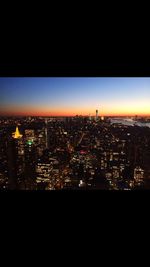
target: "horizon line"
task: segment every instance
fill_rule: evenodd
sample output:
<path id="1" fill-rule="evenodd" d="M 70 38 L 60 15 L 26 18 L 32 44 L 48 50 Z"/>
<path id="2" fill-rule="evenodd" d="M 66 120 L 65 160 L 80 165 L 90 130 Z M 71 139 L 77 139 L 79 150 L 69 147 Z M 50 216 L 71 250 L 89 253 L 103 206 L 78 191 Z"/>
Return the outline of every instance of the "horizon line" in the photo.
<path id="1" fill-rule="evenodd" d="M 37 115 L 31 114 L 33 115 L 27 114 L 0 114 L 0 117 L 94 117 L 97 115 L 84 115 L 80 114 L 72 115 Z M 135 116 L 140 117 L 138 116 L 143 117 L 149 117 L 150 115 L 150 114 L 133 114 L 135 115 L 131 114 L 115 114 L 113 115 L 99 115 L 98 118 L 105 117 L 137 117 Z"/>

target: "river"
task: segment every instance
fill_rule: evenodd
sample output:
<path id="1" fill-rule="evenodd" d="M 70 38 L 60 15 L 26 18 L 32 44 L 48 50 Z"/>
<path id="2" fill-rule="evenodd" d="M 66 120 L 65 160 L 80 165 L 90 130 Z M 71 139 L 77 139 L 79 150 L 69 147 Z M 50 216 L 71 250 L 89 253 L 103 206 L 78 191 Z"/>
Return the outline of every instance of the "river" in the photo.
<path id="1" fill-rule="evenodd" d="M 127 119 L 113 118 L 115 119 L 111 119 L 111 123 L 114 124 L 112 123 L 117 123 L 129 126 L 134 126 L 137 125 L 135 126 L 145 127 L 149 127 L 150 129 L 150 123 L 144 123 L 132 120 L 133 119 Z"/>

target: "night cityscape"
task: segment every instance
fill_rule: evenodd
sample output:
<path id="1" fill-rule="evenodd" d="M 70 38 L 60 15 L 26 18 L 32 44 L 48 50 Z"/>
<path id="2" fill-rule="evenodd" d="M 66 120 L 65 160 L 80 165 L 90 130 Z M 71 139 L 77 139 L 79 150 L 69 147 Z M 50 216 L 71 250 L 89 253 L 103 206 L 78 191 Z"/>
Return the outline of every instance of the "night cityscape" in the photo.
<path id="1" fill-rule="evenodd" d="M 0 78 L 0 190 L 137 190 L 150 189 L 150 78 Z"/>

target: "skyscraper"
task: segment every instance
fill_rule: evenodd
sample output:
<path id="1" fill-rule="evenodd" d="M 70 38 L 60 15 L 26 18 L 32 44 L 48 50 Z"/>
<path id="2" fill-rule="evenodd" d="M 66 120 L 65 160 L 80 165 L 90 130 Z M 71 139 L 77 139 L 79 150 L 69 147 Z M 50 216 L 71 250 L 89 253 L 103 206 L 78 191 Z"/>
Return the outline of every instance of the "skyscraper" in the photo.
<path id="1" fill-rule="evenodd" d="M 18 127 L 17 125 L 16 130 L 12 135 L 12 137 L 9 136 L 7 139 L 7 153 L 8 171 L 8 183 L 9 189 L 19 189 L 19 184 L 22 179 L 23 175 L 24 167 L 24 146 L 22 138 L 22 136 L 19 131 Z"/>
<path id="2" fill-rule="evenodd" d="M 46 149 L 48 149 L 48 135 L 47 122 L 48 122 L 46 117 L 45 122 L 45 133 L 46 145 Z"/>
<path id="3" fill-rule="evenodd" d="M 98 110 L 96 110 L 96 118 L 95 118 L 97 122 L 98 118 Z"/>
<path id="4" fill-rule="evenodd" d="M 15 140 L 12 138 L 8 138 L 7 143 L 7 154 L 8 170 L 8 188 L 11 190 L 17 189 L 18 184 L 17 175 L 17 147 L 16 140 Z"/>
<path id="5" fill-rule="evenodd" d="M 26 189 L 33 189 L 35 185 L 36 173 L 35 174 L 36 164 L 37 156 L 36 149 L 35 145 L 30 141 L 26 143 L 25 148 L 25 171 L 24 176 L 25 174 L 25 179 Z"/>
<path id="6" fill-rule="evenodd" d="M 144 176 L 144 171 L 141 167 L 137 166 L 134 170 L 134 179 L 136 183 L 140 185 L 141 182 L 143 182 Z"/>
<path id="7" fill-rule="evenodd" d="M 36 178 L 37 188 L 40 189 L 45 189 L 47 185 L 48 186 L 51 182 L 51 176 L 52 168 L 53 168 L 51 163 L 40 161 L 42 162 L 37 163 L 36 168 Z"/>
<path id="8" fill-rule="evenodd" d="M 26 141 L 30 141 L 29 140 L 33 142 L 35 139 L 35 131 L 32 129 L 26 129 L 25 131 L 25 135 Z"/>

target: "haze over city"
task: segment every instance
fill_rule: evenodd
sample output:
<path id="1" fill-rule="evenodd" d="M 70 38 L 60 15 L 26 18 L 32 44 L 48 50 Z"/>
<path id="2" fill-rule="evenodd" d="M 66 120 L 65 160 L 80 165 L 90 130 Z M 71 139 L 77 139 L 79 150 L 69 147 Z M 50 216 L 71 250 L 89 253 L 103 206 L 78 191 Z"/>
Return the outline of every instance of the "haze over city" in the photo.
<path id="1" fill-rule="evenodd" d="M 90 114 L 91 116 L 95 114 L 95 109 L 99 110 L 100 115 L 105 116 L 132 116 L 136 115 L 145 116 L 150 116 L 150 78 L 70 78 L 18 78 L 0 78 L 0 115 L 50 116 L 70 116 L 81 115 L 85 116 Z"/>

